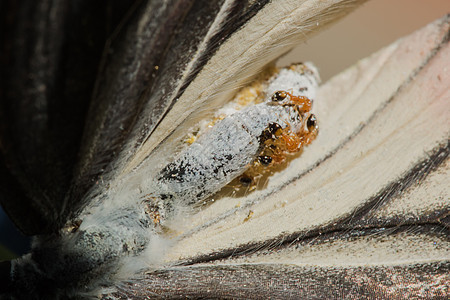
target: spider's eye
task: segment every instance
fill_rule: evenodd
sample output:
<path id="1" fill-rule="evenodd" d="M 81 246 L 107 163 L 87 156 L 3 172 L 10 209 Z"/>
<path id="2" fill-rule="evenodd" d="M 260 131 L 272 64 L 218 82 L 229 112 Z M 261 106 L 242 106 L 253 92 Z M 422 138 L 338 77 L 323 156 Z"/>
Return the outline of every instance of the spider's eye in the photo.
<path id="1" fill-rule="evenodd" d="M 306 125 L 308 130 L 311 131 L 315 129 L 317 125 L 317 120 L 314 114 L 311 114 L 308 119 Z"/>
<path id="2" fill-rule="evenodd" d="M 253 181 L 252 178 L 245 175 L 242 175 L 239 179 L 240 183 L 246 186 L 249 186 L 252 182 Z"/>
<path id="3" fill-rule="evenodd" d="M 265 166 L 267 166 L 272 162 L 272 158 L 271 156 L 263 155 L 262 156 L 258 156 L 258 159 L 261 164 Z"/>
<path id="4" fill-rule="evenodd" d="M 271 124 L 270 122 L 268 128 L 270 133 L 273 134 L 278 135 L 276 134 L 280 132 L 278 131 L 283 129 L 282 128 L 280 124 L 273 122 Z"/>
<path id="5" fill-rule="evenodd" d="M 287 93 L 284 91 L 279 91 L 275 92 L 272 96 L 272 101 L 278 102 L 283 100 L 287 97 Z"/>

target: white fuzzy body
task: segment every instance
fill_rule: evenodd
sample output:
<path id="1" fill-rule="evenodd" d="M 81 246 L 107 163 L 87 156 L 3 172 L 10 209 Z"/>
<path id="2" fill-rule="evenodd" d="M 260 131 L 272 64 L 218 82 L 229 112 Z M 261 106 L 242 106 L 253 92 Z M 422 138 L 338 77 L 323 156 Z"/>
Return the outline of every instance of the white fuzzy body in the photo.
<path id="1" fill-rule="evenodd" d="M 175 199 L 189 205 L 206 198 L 238 176 L 242 174 L 253 161 L 261 150 L 260 136 L 270 123 L 277 123 L 284 128 L 289 125 L 294 128 L 301 124 L 301 118 L 293 107 L 275 105 L 266 102 L 249 107 L 226 118 L 214 126 L 211 130 L 201 137 L 185 151 L 180 154 L 175 160 L 167 165 L 157 176 L 158 191 L 164 198 Z"/>

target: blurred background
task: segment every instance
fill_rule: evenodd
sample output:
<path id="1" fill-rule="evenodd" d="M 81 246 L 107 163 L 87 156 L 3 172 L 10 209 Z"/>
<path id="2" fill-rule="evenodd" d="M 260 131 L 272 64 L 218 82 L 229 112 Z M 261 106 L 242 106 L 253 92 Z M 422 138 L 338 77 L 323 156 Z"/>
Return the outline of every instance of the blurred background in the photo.
<path id="1" fill-rule="evenodd" d="M 368 2 L 347 17 L 323 32 L 317 35 L 307 42 L 299 46 L 280 60 L 278 65 L 285 65 L 293 62 L 312 61 L 318 66 L 323 82 L 327 80 L 332 76 L 349 67 L 359 60 L 400 38 L 449 13 L 450 13 L 450 0 L 373 0 Z M 29 250 L 30 239 L 21 235 L 10 221 L 4 212 L 0 208 L 0 260 L 9 259 L 25 253 Z"/>
<path id="2" fill-rule="evenodd" d="M 413 32 L 429 23 L 450 13 L 450 0 L 371 0 L 340 21 L 296 48 L 278 61 L 278 65 L 283 66 L 294 62 L 311 61 L 318 67 L 323 82 L 347 68 L 353 65 L 357 61 L 390 44 L 399 38 Z"/>

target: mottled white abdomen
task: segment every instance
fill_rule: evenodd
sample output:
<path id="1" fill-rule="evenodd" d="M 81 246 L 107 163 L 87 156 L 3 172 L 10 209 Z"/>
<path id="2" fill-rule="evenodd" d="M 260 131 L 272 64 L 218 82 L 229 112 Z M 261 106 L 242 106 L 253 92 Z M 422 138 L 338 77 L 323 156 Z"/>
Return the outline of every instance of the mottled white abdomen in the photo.
<path id="1" fill-rule="evenodd" d="M 212 129 L 201 137 L 161 171 L 157 177 L 158 183 L 158 191 L 162 199 L 175 198 L 187 204 L 199 201 L 209 196 L 241 174 L 247 169 L 261 151 L 264 145 L 261 135 L 266 128 L 272 123 L 278 123 L 283 129 L 289 126 L 293 128 L 302 123 L 302 117 L 296 110 L 294 106 L 287 106 L 277 105 L 271 102 L 266 102 L 249 107 L 230 116 L 217 123 Z"/>

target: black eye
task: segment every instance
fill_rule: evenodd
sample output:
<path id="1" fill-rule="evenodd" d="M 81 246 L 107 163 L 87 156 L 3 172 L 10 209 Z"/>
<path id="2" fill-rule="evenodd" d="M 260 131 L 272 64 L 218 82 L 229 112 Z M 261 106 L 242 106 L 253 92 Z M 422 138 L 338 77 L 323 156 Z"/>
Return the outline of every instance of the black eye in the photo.
<path id="1" fill-rule="evenodd" d="M 262 156 L 258 156 L 258 159 L 261 164 L 266 166 L 270 164 L 272 161 L 272 157 L 270 156 L 264 155 Z"/>
<path id="2" fill-rule="evenodd" d="M 311 131 L 315 129 L 317 125 L 317 120 L 314 114 L 311 114 L 308 119 L 306 125 L 308 130 Z"/>
<path id="3" fill-rule="evenodd" d="M 246 186 L 249 186 L 252 182 L 253 181 L 252 178 L 245 175 L 242 175 L 239 179 L 240 183 Z"/>
<path id="4" fill-rule="evenodd" d="M 284 129 L 278 123 L 272 122 L 273 123 L 269 123 L 269 124 L 260 135 L 259 140 L 261 144 L 270 139 L 276 139 L 278 135 L 282 134 L 280 130 Z"/>
<path id="5" fill-rule="evenodd" d="M 281 125 L 280 125 L 277 123 L 274 122 L 269 124 L 268 128 L 271 134 L 276 134 L 277 131 L 282 129 Z"/>
<path id="6" fill-rule="evenodd" d="M 275 92 L 272 96 L 272 101 L 278 102 L 283 100 L 287 97 L 287 93 L 284 91 L 279 91 Z"/>

